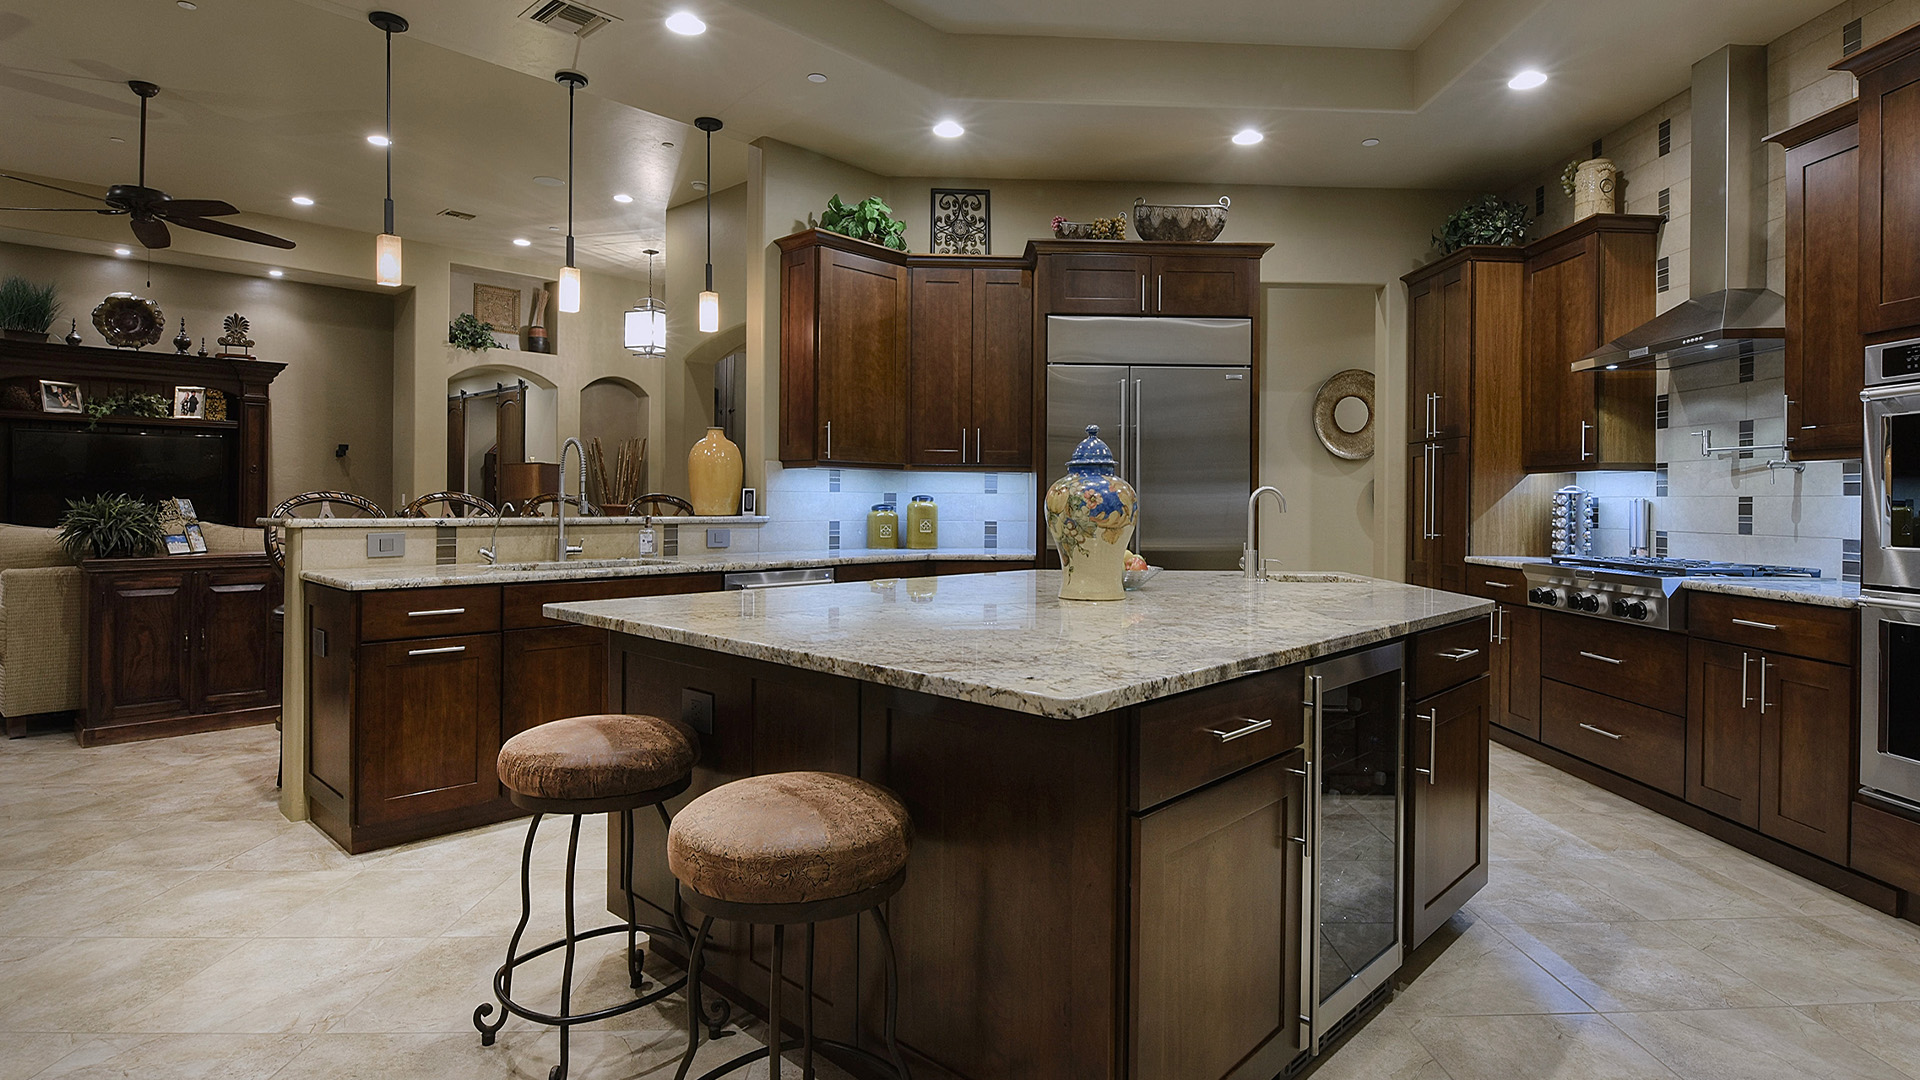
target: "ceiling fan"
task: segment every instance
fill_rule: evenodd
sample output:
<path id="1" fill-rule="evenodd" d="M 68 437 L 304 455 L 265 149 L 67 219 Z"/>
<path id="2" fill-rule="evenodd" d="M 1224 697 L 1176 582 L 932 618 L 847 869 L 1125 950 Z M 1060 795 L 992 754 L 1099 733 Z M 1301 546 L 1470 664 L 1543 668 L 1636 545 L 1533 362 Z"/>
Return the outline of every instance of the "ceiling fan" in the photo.
<path id="1" fill-rule="evenodd" d="M 174 199 L 165 192 L 145 186 L 145 166 L 148 102 L 161 88 L 150 82 L 134 80 L 126 84 L 140 99 L 140 174 L 135 185 L 116 184 L 109 188 L 105 198 L 0 172 L 0 177 L 102 203 L 106 208 L 0 207 L 0 211 L 79 212 L 129 216 L 130 227 L 137 240 L 148 249 L 162 249 L 171 246 L 169 224 L 247 242 L 283 249 L 295 248 L 294 241 L 212 218 L 239 213 L 238 209 L 226 201 L 205 199 Z"/>

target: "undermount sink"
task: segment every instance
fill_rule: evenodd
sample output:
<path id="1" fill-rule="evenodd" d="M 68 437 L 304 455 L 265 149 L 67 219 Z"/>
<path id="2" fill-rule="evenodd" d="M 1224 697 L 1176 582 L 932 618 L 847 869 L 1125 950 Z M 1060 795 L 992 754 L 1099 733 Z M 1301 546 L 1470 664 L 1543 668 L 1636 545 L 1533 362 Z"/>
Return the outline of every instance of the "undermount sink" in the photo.
<path id="1" fill-rule="evenodd" d="M 530 561 L 490 564 L 484 563 L 468 564 L 482 571 L 520 572 L 550 570 L 560 568 L 613 568 L 631 566 L 653 566 L 666 564 L 672 560 L 657 556 L 596 559 L 575 558 L 563 561 L 556 560 Z"/>

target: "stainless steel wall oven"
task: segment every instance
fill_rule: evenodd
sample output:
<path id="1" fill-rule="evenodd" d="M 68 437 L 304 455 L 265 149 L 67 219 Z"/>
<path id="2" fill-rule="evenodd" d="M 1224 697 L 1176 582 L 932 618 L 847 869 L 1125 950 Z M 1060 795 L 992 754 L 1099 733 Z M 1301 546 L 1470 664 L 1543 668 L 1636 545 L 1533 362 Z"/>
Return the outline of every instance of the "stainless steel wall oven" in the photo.
<path id="1" fill-rule="evenodd" d="M 1860 779 L 1863 790 L 1872 796 L 1920 810 L 1920 338 L 1868 347 L 1865 357 L 1867 390 L 1862 394 L 1866 437 L 1862 500 L 1862 553 Z"/>

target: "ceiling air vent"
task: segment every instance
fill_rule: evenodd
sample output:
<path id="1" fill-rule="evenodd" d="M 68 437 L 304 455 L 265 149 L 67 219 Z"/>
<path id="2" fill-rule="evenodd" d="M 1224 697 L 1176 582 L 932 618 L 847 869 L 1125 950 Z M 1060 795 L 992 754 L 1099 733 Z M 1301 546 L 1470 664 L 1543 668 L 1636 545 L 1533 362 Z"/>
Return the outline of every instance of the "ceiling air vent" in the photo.
<path id="1" fill-rule="evenodd" d="M 523 12 L 524 17 L 570 35 L 583 38 L 614 21 L 616 17 L 567 0 L 543 0 Z"/>
<path id="2" fill-rule="evenodd" d="M 469 221 L 474 220 L 477 216 L 476 214 L 448 208 L 438 212 L 436 216 L 444 216 L 464 221 Z"/>

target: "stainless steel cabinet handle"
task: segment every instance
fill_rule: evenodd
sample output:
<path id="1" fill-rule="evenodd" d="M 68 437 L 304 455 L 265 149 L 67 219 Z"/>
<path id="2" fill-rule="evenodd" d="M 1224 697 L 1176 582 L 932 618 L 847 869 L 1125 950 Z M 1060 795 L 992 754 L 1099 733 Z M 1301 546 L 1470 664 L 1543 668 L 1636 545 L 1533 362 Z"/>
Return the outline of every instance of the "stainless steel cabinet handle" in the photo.
<path id="1" fill-rule="evenodd" d="M 1289 842 L 1295 843 L 1304 847 L 1307 843 L 1307 838 L 1304 836 L 1291 836 L 1287 838 Z"/>
<path id="2" fill-rule="evenodd" d="M 1290 774 L 1302 777 L 1306 777 L 1309 773 L 1307 769 L 1301 769 L 1287 768 L 1284 770 Z"/>
<path id="3" fill-rule="evenodd" d="M 1214 735 L 1220 743 L 1224 743 L 1271 728 L 1274 721 L 1270 718 L 1258 719 L 1244 716 L 1242 726 L 1231 730 L 1207 729 L 1207 733 Z"/>
<path id="4" fill-rule="evenodd" d="M 467 651 L 467 646 L 449 646 L 444 647 L 408 650 L 408 657 L 416 657 L 438 655 L 459 654 Z"/>
<path id="5" fill-rule="evenodd" d="M 1767 673 L 1769 663 L 1763 655 L 1759 658 L 1759 668 L 1760 674 L 1758 692 L 1759 713 L 1764 716 L 1768 706 L 1766 685 Z"/>
<path id="6" fill-rule="evenodd" d="M 1148 311 L 1147 302 L 1147 275 L 1143 273 L 1140 279 L 1140 288 L 1141 292 L 1140 305 L 1142 312 Z"/>
<path id="7" fill-rule="evenodd" d="M 1624 736 L 1583 722 L 1578 725 L 1582 728 L 1616 741 L 1623 739 Z"/>
<path id="8" fill-rule="evenodd" d="M 825 425 L 826 449 L 825 458 L 832 459 L 832 421 L 828 420 Z"/>
<path id="9" fill-rule="evenodd" d="M 1432 410 L 1433 414 L 1432 427 L 1432 435 L 1439 438 L 1442 434 L 1439 409 L 1444 395 L 1435 392 L 1432 396 Z"/>
<path id="10" fill-rule="evenodd" d="M 1156 289 L 1155 298 L 1156 308 L 1164 307 L 1164 275 L 1156 275 Z"/>
<path id="11" fill-rule="evenodd" d="M 1508 583 L 1489 581 L 1485 581 L 1484 584 L 1489 587 L 1504 590 L 1513 587 Z"/>
<path id="12" fill-rule="evenodd" d="M 1779 625 L 1739 618 L 1733 618 L 1729 621 L 1736 625 L 1772 631 L 1778 631 Z"/>
<path id="13" fill-rule="evenodd" d="M 983 459 L 984 445 L 981 428 L 976 427 L 975 431 L 974 450 L 974 463 L 981 463 Z"/>
<path id="14" fill-rule="evenodd" d="M 1591 659 L 1613 665 L 1622 665 L 1624 661 L 1588 651 L 1580 651 L 1578 655 Z"/>
<path id="15" fill-rule="evenodd" d="M 1742 659 L 1741 706 L 1743 710 L 1750 704 L 1749 684 L 1748 680 L 1749 676 L 1750 655 L 1743 651 Z"/>
<path id="16" fill-rule="evenodd" d="M 1593 456 L 1588 449 L 1588 432 L 1595 426 L 1589 422 L 1581 421 L 1580 460 L 1584 461 Z"/>
<path id="17" fill-rule="evenodd" d="M 1131 475 L 1128 467 L 1126 435 L 1127 431 L 1128 395 L 1128 381 L 1123 378 L 1118 381 L 1120 392 L 1119 435 L 1117 470 L 1126 480 L 1137 479 Z"/>
<path id="18" fill-rule="evenodd" d="M 1435 766 L 1436 762 L 1437 726 L 1437 708 L 1422 714 L 1417 714 L 1415 718 L 1427 720 L 1429 727 L 1428 752 L 1428 764 L 1426 768 L 1415 767 L 1413 771 L 1426 777 L 1430 786 L 1436 783 Z"/>
<path id="19" fill-rule="evenodd" d="M 1462 648 L 1450 651 L 1438 653 L 1440 657 L 1450 661 L 1459 662 L 1480 654 L 1481 650 L 1476 648 L 1472 649 Z"/>
<path id="20" fill-rule="evenodd" d="M 464 614 L 467 609 L 463 607 L 412 611 L 407 612 L 408 617 L 423 617 L 446 616 Z"/>

